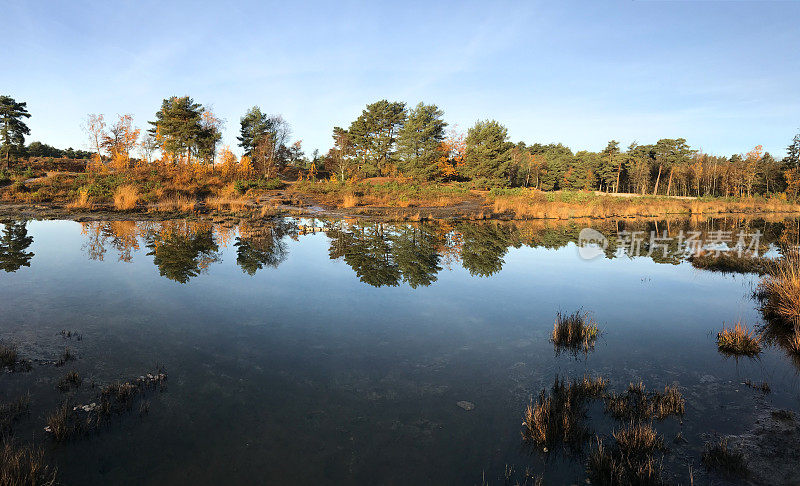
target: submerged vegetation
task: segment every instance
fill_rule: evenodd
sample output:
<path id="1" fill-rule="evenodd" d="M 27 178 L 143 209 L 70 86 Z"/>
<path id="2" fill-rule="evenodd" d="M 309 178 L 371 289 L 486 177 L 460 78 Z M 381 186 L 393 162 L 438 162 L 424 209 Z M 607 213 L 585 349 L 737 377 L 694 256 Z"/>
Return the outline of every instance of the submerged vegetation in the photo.
<path id="1" fill-rule="evenodd" d="M 760 337 L 753 334 L 753 332 L 744 324 L 737 322 L 732 328 L 724 327 L 717 335 L 717 343 L 719 351 L 725 355 L 754 357 L 758 355 L 761 351 Z"/>
<path id="2" fill-rule="evenodd" d="M 95 431 L 107 423 L 111 416 L 121 414 L 131 410 L 138 399 L 140 400 L 140 414 L 149 406 L 143 400 L 148 390 L 164 390 L 167 376 L 163 369 L 128 381 L 115 383 L 103 387 L 98 394 L 95 401 L 88 404 L 71 406 L 68 402 L 64 402 L 59 408 L 48 416 L 45 431 L 51 434 L 55 440 L 61 442 L 77 436 Z"/>

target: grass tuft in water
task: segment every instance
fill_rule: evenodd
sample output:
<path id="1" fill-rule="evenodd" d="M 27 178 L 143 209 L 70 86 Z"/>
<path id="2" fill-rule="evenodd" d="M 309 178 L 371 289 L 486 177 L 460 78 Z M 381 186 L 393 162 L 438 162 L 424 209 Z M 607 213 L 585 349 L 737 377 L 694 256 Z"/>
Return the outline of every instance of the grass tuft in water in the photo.
<path id="1" fill-rule="evenodd" d="M 16 345 L 12 343 L 0 343 L 0 370 L 7 369 L 13 372 L 24 371 L 30 371 L 32 367 L 29 361 L 24 359 L 20 358 Z"/>
<path id="2" fill-rule="evenodd" d="M 724 354 L 730 356 L 740 356 L 755 357 L 761 352 L 760 337 L 756 335 L 745 325 L 738 321 L 733 328 L 728 328 L 723 325 L 723 329 L 717 335 L 717 343 L 719 351 Z"/>
<path id="3" fill-rule="evenodd" d="M 532 444 L 546 452 L 559 444 L 564 444 L 576 449 L 580 449 L 582 443 L 588 439 L 589 432 L 585 422 L 587 410 L 587 402 L 592 399 L 600 398 L 607 385 L 603 377 L 591 378 L 585 376 L 581 382 L 573 380 L 569 383 L 556 377 L 549 395 L 542 389 L 536 402 L 531 402 L 524 412 L 522 438 L 526 442 Z"/>
<path id="4" fill-rule="evenodd" d="M 729 448 L 727 443 L 727 439 L 723 438 L 719 443 L 715 443 L 707 442 L 701 458 L 702 462 L 708 469 L 715 470 L 727 476 L 732 477 L 746 478 L 749 473 L 743 454 L 739 451 L 735 451 Z"/>
<path id="5" fill-rule="evenodd" d="M 553 330 L 551 336 L 551 341 L 554 345 L 555 350 L 557 354 L 563 351 L 569 351 L 575 354 L 582 353 L 586 354 L 593 350 L 600 333 L 598 326 L 590 317 L 589 313 L 577 311 L 571 314 L 563 314 L 558 311 L 555 321 Z"/>
<path id="6" fill-rule="evenodd" d="M 16 447 L 6 441 L 0 447 L 0 484 L 10 486 L 48 486 L 56 484 L 56 470 L 47 465 L 44 461 L 44 453 L 40 450 L 35 450 L 25 447 Z"/>
<path id="7" fill-rule="evenodd" d="M 642 382 L 630 383 L 625 393 L 619 394 L 612 392 L 606 399 L 606 411 L 618 420 L 630 422 L 642 422 L 653 419 L 662 420 L 670 416 L 682 416 L 685 411 L 685 400 L 676 386 L 665 386 L 664 392 L 647 392 Z"/>
<path id="8" fill-rule="evenodd" d="M 68 347 L 66 347 L 64 353 L 62 353 L 61 357 L 56 361 L 55 365 L 59 367 L 65 365 L 67 362 L 72 361 L 76 359 L 75 355 L 73 354 L 72 353 Z"/>
<path id="9" fill-rule="evenodd" d="M 767 273 L 771 260 L 763 257 L 743 256 L 739 256 L 734 252 L 723 252 L 718 255 L 714 255 L 709 253 L 704 253 L 690 257 L 689 260 L 693 267 L 714 272 L 729 273 L 753 273 L 761 275 Z"/>
<path id="10" fill-rule="evenodd" d="M 4 403 L 0 403 L 0 436 L 4 437 L 10 435 L 11 433 L 13 423 L 21 417 L 29 412 L 30 402 L 30 394 L 26 394 L 13 401 Z"/>
<path id="11" fill-rule="evenodd" d="M 79 388 L 82 384 L 82 379 L 77 371 L 71 371 L 61 378 L 57 385 L 57 387 L 60 391 L 65 392 L 73 388 Z"/>
<path id="12" fill-rule="evenodd" d="M 606 447 L 599 437 L 595 439 L 597 444 L 589 454 L 587 465 L 588 478 L 591 484 L 606 486 L 634 485 L 641 486 L 658 486 L 664 484 L 662 477 L 662 462 L 651 454 L 647 453 L 629 453 L 617 442 L 614 446 Z M 629 440 L 631 432 L 623 433 L 616 433 L 625 440 Z M 625 444 L 629 446 L 633 444 Z"/>

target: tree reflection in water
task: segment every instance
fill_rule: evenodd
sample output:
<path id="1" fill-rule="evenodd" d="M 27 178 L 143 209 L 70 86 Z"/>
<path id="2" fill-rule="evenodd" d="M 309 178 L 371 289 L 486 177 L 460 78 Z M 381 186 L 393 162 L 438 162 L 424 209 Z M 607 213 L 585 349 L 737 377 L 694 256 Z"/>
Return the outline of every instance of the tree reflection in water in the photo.
<path id="1" fill-rule="evenodd" d="M 407 284 L 412 288 L 425 287 L 435 283 L 440 270 L 459 264 L 473 276 L 488 277 L 501 271 L 509 249 L 523 246 L 550 249 L 558 249 L 577 242 L 581 228 L 592 227 L 609 237 L 609 244 L 605 251 L 606 259 L 625 257 L 625 243 L 616 236 L 622 231 L 639 234 L 640 255 L 658 263 L 679 264 L 688 256 L 678 245 L 678 233 L 698 232 L 700 240 L 706 240 L 714 233 L 761 232 L 760 254 L 769 249 L 773 242 L 797 241 L 797 222 L 793 220 L 766 221 L 761 219 L 705 218 L 662 220 L 549 221 L 545 220 L 517 222 L 430 222 L 393 224 L 360 220 L 334 220 L 308 225 L 291 218 L 278 218 L 270 221 L 244 222 L 237 226 L 214 226 L 210 223 L 183 221 L 151 222 L 107 222 L 81 223 L 85 241 L 83 247 L 90 259 L 103 260 L 109 248 L 114 248 L 120 261 L 129 262 L 143 243 L 162 275 L 183 284 L 206 270 L 210 264 L 221 260 L 221 248 L 232 242 L 236 250 L 236 262 L 243 272 L 251 275 L 268 268 L 276 268 L 289 257 L 288 237 L 297 240 L 308 233 L 325 232 L 329 240 L 329 258 L 343 260 L 363 283 L 377 287 Z M 24 223 L 7 223 L 3 231 L 1 262 L 4 270 L 11 271 L 28 264 L 33 254 L 23 251 L 31 244 Z M 650 233 L 662 237 L 665 231 L 671 238 L 665 249 L 662 244 L 651 251 Z"/>
<path id="2" fill-rule="evenodd" d="M 28 234 L 27 227 L 27 221 L 1 221 L 3 228 L 0 238 L 0 269 L 6 272 L 15 272 L 22 267 L 30 267 L 30 263 L 35 253 L 26 251 L 33 242 L 33 237 Z"/>

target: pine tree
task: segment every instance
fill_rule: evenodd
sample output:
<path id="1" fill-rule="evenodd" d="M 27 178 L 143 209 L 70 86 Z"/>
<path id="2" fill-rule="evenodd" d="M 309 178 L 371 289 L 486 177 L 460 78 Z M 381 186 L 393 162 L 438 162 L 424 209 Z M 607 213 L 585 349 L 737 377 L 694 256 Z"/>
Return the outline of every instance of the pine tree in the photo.
<path id="1" fill-rule="evenodd" d="M 507 180 L 510 157 L 510 150 L 513 146 L 508 140 L 507 129 L 496 121 L 490 120 L 476 122 L 473 127 L 469 129 L 466 141 L 465 166 L 465 174 L 471 178 L 499 179 Z"/>
<path id="2" fill-rule="evenodd" d="M 11 153 L 22 154 L 24 150 L 24 136 L 30 134 L 30 130 L 22 119 L 30 117 L 26 102 L 19 102 L 8 96 L 0 96 L 0 154 L 5 159 L 6 167 L 10 169 L 11 165 Z"/>
<path id="3" fill-rule="evenodd" d="M 419 103 L 414 109 L 410 110 L 404 124 L 398 132 L 397 143 L 397 152 L 399 159 L 399 168 L 401 172 L 419 179 L 431 179 L 438 173 L 438 164 L 441 154 L 441 144 L 444 139 L 444 131 L 447 123 L 442 120 L 443 112 L 436 106 Z"/>

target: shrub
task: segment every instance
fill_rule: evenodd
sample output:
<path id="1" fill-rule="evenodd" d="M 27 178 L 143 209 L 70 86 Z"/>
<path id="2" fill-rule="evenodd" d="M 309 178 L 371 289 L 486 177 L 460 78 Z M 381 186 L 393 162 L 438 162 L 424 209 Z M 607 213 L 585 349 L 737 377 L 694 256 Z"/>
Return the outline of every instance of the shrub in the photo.
<path id="1" fill-rule="evenodd" d="M 118 210 L 130 210 L 135 208 L 140 198 L 139 193 L 136 187 L 132 185 L 122 185 L 117 187 L 114 193 L 114 207 Z"/>

